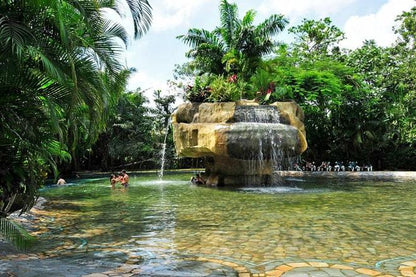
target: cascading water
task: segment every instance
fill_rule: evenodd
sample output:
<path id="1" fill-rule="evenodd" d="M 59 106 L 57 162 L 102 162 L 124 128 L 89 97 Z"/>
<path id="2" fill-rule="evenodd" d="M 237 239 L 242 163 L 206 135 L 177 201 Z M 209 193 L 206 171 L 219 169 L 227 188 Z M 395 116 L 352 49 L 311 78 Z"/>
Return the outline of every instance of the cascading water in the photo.
<path id="1" fill-rule="evenodd" d="M 230 151 L 233 156 L 247 161 L 247 173 L 246 184 L 254 183 L 259 173 L 270 177 L 264 180 L 264 184 L 275 184 L 279 182 L 275 173 L 277 171 L 287 167 L 290 162 L 285 160 L 286 155 L 288 158 L 293 153 L 285 153 L 291 150 L 286 148 L 283 142 L 288 140 L 282 137 L 280 119 L 278 110 L 270 106 L 260 106 L 254 107 L 240 106 L 235 109 L 235 114 L 233 118 L 235 123 L 231 128 L 234 132 L 240 133 L 235 143 L 236 149 Z M 233 149 L 233 142 L 230 148 Z M 268 168 L 269 172 L 265 169 Z"/>
<path id="2" fill-rule="evenodd" d="M 207 180 L 206 184 L 219 186 L 236 185 L 265 185 L 277 183 L 273 180 L 277 170 L 286 170 L 292 168 L 293 157 L 304 152 L 307 148 L 306 135 L 303 123 L 303 111 L 295 102 L 278 102 L 268 105 L 258 105 L 250 101 L 242 100 L 238 102 L 210 103 L 184 103 L 172 114 L 173 136 L 178 157 L 205 158 L 205 172 L 203 177 Z"/>
<path id="3" fill-rule="evenodd" d="M 265 123 L 280 123 L 280 117 L 278 111 L 275 107 L 269 106 L 237 106 L 235 110 L 234 119 L 235 122 L 242 122 Z"/>
<path id="4" fill-rule="evenodd" d="M 160 164 L 161 164 L 160 170 L 158 175 L 160 180 L 164 179 L 163 178 L 164 173 L 165 159 L 166 151 L 167 141 L 167 137 L 169 132 L 170 122 L 168 122 L 166 126 L 165 131 L 164 141 L 162 145 L 161 156 L 161 160 Z"/>

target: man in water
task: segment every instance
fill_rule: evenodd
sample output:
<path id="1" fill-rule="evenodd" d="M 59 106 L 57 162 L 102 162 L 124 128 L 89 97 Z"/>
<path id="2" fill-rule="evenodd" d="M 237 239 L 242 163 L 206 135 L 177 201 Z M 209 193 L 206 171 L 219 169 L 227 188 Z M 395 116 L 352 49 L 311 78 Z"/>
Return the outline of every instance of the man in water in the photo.
<path id="1" fill-rule="evenodd" d="M 62 178 L 60 177 L 57 182 L 57 185 L 65 185 L 66 183 L 66 181 Z"/>
<path id="2" fill-rule="evenodd" d="M 129 181 L 129 177 L 126 172 L 127 171 L 123 169 L 122 172 L 121 170 L 122 175 L 120 179 L 121 185 L 125 188 L 127 188 L 129 184 L 128 185 Z"/>

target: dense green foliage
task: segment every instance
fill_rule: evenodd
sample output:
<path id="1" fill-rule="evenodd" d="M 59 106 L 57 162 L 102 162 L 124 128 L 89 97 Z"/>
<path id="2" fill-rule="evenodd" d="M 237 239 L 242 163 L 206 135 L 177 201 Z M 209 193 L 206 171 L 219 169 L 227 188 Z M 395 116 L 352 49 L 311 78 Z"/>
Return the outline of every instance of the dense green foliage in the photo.
<path id="1" fill-rule="evenodd" d="M 126 31 L 122 25 L 107 18 L 103 10 L 112 10 L 119 14 L 123 14 L 116 1 L 92 1 L 6 0 L 0 2 L 0 85 L 1 91 L 0 162 L 1 166 L 0 175 L 0 217 L 6 216 L 11 212 L 20 208 L 27 209 L 31 207 L 35 199 L 37 190 L 43 183 L 48 172 L 60 162 L 72 160 L 72 167 L 78 168 L 79 154 L 95 142 L 99 134 L 106 125 L 108 114 L 120 94 L 124 89 L 129 72 L 123 67 L 119 59 L 128 38 Z M 140 0 L 134 1 L 127 1 L 135 29 L 135 37 L 139 37 L 149 28 L 151 17 L 151 8 L 147 1 Z"/>
<path id="2" fill-rule="evenodd" d="M 204 29 L 190 29 L 186 35 L 177 36 L 181 40 L 192 48 L 187 54 L 188 57 L 193 58 L 192 66 L 201 73 L 210 73 L 220 75 L 230 74 L 229 75 L 238 73 L 242 79 L 247 79 L 253 74 L 263 55 L 271 53 L 275 45 L 271 37 L 283 30 L 288 22 L 282 15 L 272 15 L 257 26 L 254 25 L 255 14 L 255 10 L 250 10 L 244 15 L 243 19 L 238 19 L 238 9 L 236 4 L 232 4 L 225 0 L 221 0 L 219 8 L 221 25 L 212 31 L 208 31 Z"/>
<path id="3" fill-rule="evenodd" d="M 270 44 L 271 48 L 264 52 L 258 52 L 253 57 L 237 48 L 238 55 L 233 55 L 218 51 L 216 56 L 212 59 L 212 53 L 204 51 L 212 45 L 226 45 L 218 35 L 229 29 L 235 31 L 230 33 L 237 34 L 239 29 L 229 27 L 243 25 L 232 12 L 238 8 L 224 0 L 220 2 L 221 26 L 212 32 L 192 28 L 186 36 L 178 37 L 193 48 L 187 55 L 192 60 L 181 67 L 177 67 L 176 79 L 185 75 L 190 84 L 178 81 L 179 86 L 185 88 L 185 97 L 191 101 L 205 102 L 222 101 L 234 101 L 242 98 L 255 99 L 262 104 L 278 101 L 296 101 L 304 109 L 308 146 L 308 150 L 303 156 L 303 160 L 324 161 L 357 161 L 361 164 L 373 164 L 376 169 L 415 169 L 416 145 L 416 95 L 415 91 L 416 77 L 416 7 L 398 16 L 397 20 L 400 24 L 396 31 L 398 37 L 396 43 L 390 47 L 379 47 L 372 41 L 365 41 L 363 46 L 353 51 L 339 48 L 339 42 L 344 39 L 344 33 L 327 18 L 320 20 L 312 20 L 304 19 L 299 26 L 290 27 L 289 31 L 296 38 L 292 44 Z M 281 16 L 281 29 L 287 24 Z M 263 56 L 273 48 L 273 55 Z M 238 66 L 250 64 L 250 70 L 246 71 L 244 66 Z M 224 24 L 224 18 L 231 20 L 229 25 Z M 224 17 L 228 12 L 233 16 Z M 207 61 L 215 63 L 215 68 Z M 252 37 L 245 43 L 249 45 Z M 193 74 L 194 80 L 188 77 Z M 240 38 L 248 38 L 240 34 Z"/>
<path id="4" fill-rule="evenodd" d="M 149 101 L 138 88 L 137 90 L 122 94 L 114 113 L 110 117 L 105 131 L 101 133 L 98 140 L 93 146 L 83 157 L 82 169 L 92 170 L 119 171 L 123 168 L 126 169 L 154 169 L 160 166 L 160 153 L 166 138 L 168 147 L 166 152 L 167 166 L 174 162 L 174 151 L 173 146 L 172 131 L 169 125 L 169 119 L 172 112 L 175 99 L 172 95 L 162 96 L 160 90 L 155 91 L 153 95 L 155 104 L 155 108 L 149 108 Z"/>
<path id="5" fill-rule="evenodd" d="M 14 210 L 30 208 L 36 197 L 36 193 L 48 174 L 81 169 L 100 170 L 139 169 L 158 168 L 160 164 L 160 152 L 166 142 L 167 167 L 177 167 L 185 164 L 175 158 L 169 119 L 175 100 L 174 96 L 163 96 L 161 91 L 154 91 L 155 108 L 149 108 L 148 101 L 140 90 L 124 92 L 131 70 L 123 67 L 119 58 L 128 39 L 126 31 L 122 26 L 106 18 L 102 12 L 104 8 L 113 10 L 120 14 L 116 1 L 85 1 L 7 0 L 0 3 L 0 86 L 1 90 L 0 131 L 0 217 L 5 217 Z M 350 52 L 338 47 L 345 35 L 327 18 L 320 20 L 303 20 L 300 25 L 291 27 L 289 31 L 296 39 L 290 44 L 276 43 L 275 36 L 285 28 L 288 22 L 283 15 L 272 15 L 258 25 L 254 25 L 255 13 L 252 9 L 239 19 L 237 5 L 221 0 L 219 26 L 212 31 L 194 28 L 178 38 L 190 47 L 188 63 L 177 68 L 175 82 L 184 89 L 187 99 L 196 102 L 235 101 L 243 98 L 255 99 L 260 103 L 295 100 L 305 111 L 305 123 L 309 148 L 303 156 L 304 160 L 356 160 L 362 163 L 372 163 L 376 169 L 415 169 L 416 147 L 416 7 L 398 16 L 397 42 L 390 47 L 381 47 L 372 41 L 365 41 L 363 46 Z M 151 8 L 146 0 L 126 0 L 132 14 L 136 37 L 140 37 L 150 26 Z M 185 76 L 190 83 L 179 80 Z"/>
<path id="6" fill-rule="evenodd" d="M 144 97 L 141 92 L 137 91 L 125 93 L 121 95 L 114 113 L 110 117 L 105 131 L 100 134 L 99 138 L 85 158 L 82 168 L 93 170 L 109 170 L 116 166 L 125 166 L 141 163 L 152 160 L 153 148 L 151 133 L 153 124 L 152 119 L 149 115 L 149 109 L 144 106 L 147 101 Z"/>

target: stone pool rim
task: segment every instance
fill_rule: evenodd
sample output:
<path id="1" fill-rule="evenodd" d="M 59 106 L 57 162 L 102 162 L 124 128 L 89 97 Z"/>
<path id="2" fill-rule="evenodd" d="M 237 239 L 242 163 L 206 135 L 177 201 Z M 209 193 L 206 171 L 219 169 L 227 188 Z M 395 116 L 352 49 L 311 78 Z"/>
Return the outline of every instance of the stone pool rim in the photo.
<path id="1" fill-rule="evenodd" d="M 402 181 L 416 181 L 416 171 L 351 171 L 342 171 L 338 172 L 330 171 L 277 171 L 278 175 L 284 177 L 308 178 L 325 179 L 332 179 L 350 181 Z"/>

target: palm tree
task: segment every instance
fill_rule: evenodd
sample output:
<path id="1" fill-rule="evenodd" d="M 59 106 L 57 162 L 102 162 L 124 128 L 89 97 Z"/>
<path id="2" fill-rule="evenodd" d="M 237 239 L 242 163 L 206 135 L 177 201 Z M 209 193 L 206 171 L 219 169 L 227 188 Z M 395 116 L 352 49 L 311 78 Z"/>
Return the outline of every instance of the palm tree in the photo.
<path id="1" fill-rule="evenodd" d="M 210 73 L 219 75 L 233 73 L 240 73 L 244 79 L 248 79 L 255 71 L 263 55 L 269 54 L 273 51 L 275 44 L 271 38 L 280 32 L 284 29 L 288 22 L 282 15 L 272 15 L 257 26 L 254 26 L 254 20 L 256 13 L 254 10 L 249 10 L 242 19 L 238 19 L 238 9 L 236 4 L 232 4 L 225 0 L 221 0 L 219 8 L 221 25 L 212 31 L 193 28 L 188 30 L 187 35 L 181 35 L 177 37 L 192 48 L 187 54 L 187 57 L 194 59 L 194 66 L 199 69 L 201 73 Z"/>
<path id="2" fill-rule="evenodd" d="M 92 1 L 64 0 L 59 1 L 41 0 L 5 0 L 0 3 L 0 89 L 1 93 L 0 130 L 0 217 L 5 217 L 18 208 L 29 209 L 33 204 L 37 190 L 42 184 L 46 174 L 58 159 L 69 159 L 68 151 L 75 155 L 80 143 L 91 145 L 105 125 L 106 119 L 106 111 L 122 89 L 118 84 L 125 84 L 128 76 L 128 71 L 123 67 L 119 58 L 128 39 L 127 33 L 123 26 L 103 16 L 103 11 L 110 9 L 119 14 L 123 14 L 115 0 Z M 147 0 L 126 0 L 133 19 L 136 39 L 149 29 L 151 18 L 151 8 Z M 76 161 L 76 157 L 71 158 Z"/>

